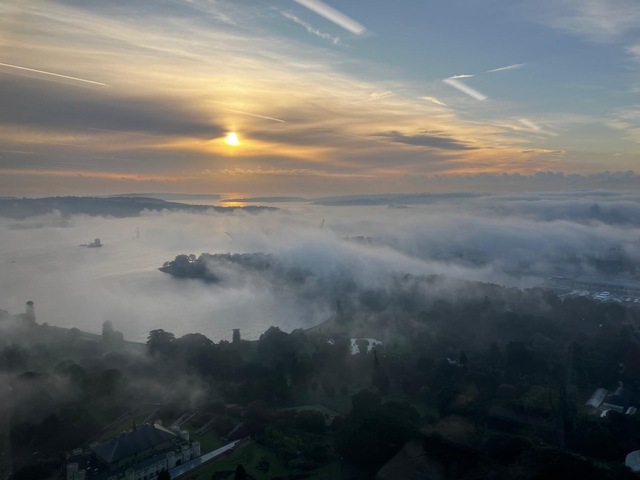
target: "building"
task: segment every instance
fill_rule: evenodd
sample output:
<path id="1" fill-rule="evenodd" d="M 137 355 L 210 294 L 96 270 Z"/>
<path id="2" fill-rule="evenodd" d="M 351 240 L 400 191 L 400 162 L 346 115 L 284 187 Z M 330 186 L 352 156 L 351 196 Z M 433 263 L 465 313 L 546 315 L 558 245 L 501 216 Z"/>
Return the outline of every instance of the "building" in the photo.
<path id="1" fill-rule="evenodd" d="M 599 409 L 608 393 L 606 389 L 598 388 L 592 395 L 585 405 L 593 409 Z"/>
<path id="2" fill-rule="evenodd" d="M 611 410 L 621 413 L 632 415 L 636 413 L 637 409 L 631 405 L 631 394 L 628 388 L 626 388 L 622 382 L 619 382 L 618 387 L 611 393 L 604 389 L 600 388 L 596 390 L 585 404 L 592 412 L 597 413 L 604 417 Z"/>
<path id="3" fill-rule="evenodd" d="M 432 480 L 444 477 L 444 468 L 435 461 L 429 457 L 423 446 L 418 442 L 414 440 L 406 443 L 401 450 L 378 471 L 375 477 L 376 480 Z"/>
<path id="4" fill-rule="evenodd" d="M 167 429 L 158 424 L 147 424 L 140 426 L 134 425 L 131 430 L 104 442 L 91 444 L 89 450 L 76 449 L 67 457 L 67 480 L 155 480 L 160 472 L 164 470 L 168 471 L 201 456 L 199 441 L 190 442 L 188 431 L 175 432 Z"/>

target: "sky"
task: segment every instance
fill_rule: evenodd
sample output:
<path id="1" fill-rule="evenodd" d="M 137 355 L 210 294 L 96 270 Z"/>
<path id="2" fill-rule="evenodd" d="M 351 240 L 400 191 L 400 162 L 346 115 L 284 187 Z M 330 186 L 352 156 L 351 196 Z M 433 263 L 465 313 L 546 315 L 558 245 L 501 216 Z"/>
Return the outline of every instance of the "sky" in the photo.
<path id="1" fill-rule="evenodd" d="M 81 0 L 5 0 L 0 3 L 0 195 L 29 196 L 139 192 L 220 193 L 226 195 L 321 195 L 473 189 L 498 190 L 506 183 L 517 188 L 546 189 L 552 171 L 556 189 L 574 188 L 577 179 L 593 187 L 628 188 L 640 184 L 633 172 L 640 157 L 640 3 L 636 0 L 393 0 L 349 0 L 162 0 L 147 2 Z"/>

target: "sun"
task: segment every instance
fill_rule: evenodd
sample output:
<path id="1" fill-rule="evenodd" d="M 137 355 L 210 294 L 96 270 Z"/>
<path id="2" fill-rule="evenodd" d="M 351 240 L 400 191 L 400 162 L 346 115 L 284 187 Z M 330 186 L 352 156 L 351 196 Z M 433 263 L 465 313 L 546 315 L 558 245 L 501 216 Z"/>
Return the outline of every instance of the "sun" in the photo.
<path id="1" fill-rule="evenodd" d="M 236 146 L 240 145 L 240 142 L 235 132 L 231 132 L 226 136 L 225 141 L 226 143 L 231 146 Z"/>

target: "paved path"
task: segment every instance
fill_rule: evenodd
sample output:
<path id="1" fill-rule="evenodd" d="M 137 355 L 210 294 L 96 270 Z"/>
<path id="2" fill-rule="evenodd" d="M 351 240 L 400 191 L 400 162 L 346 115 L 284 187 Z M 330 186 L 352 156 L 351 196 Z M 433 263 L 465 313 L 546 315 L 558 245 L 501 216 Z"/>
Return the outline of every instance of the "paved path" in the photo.
<path id="1" fill-rule="evenodd" d="M 229 452 L 233 451 L 236 445 L 244 440 L 238 440 L 203 455 L 182 465 L 176 467 L 170 470 L 169 472 L 171 479 L 176 480 L 197 468 Z"/>

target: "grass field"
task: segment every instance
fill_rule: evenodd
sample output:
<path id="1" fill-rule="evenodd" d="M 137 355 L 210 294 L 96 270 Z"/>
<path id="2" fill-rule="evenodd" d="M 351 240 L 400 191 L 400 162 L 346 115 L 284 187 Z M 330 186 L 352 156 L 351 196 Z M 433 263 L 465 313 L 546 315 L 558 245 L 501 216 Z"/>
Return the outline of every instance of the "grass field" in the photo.
<path id="1" fill-rule="evenodd" d="M 197 429 L 188 422 L 182 425 L 181 428 L 183 430 L 187 430 L 190 434 L 190 441 L 199 441 L 201 445 L 201 449 L 202 453 L 206 453 L 223 446 L 224 442 L 223 443 L 218 434 L 212 429 L 210 429 L 203 434 L 198 435 L 194 434 Z"/>
<path id="2" fill-rule="evenodd" d="M 226 471 L 231 472 L 224 480 L 233 480 L 235 470 L 238 465 L 242 464 L 249 475 L 258 480 L 268 480 L 274 477 L 283 476 L 289 473 L 285 463 L 270 450 L 264 446 L 254 443 L 240 447 L 230 454 L 220 459 L 205 467 L 196 474 L 189 477 L 189 480 L 210 480 L 212 476 L 215 472 L 222 472 Z M 269 467 L 266 472 L 263 472 L 257 467 L 264 459 L 268 462 Z"/>

